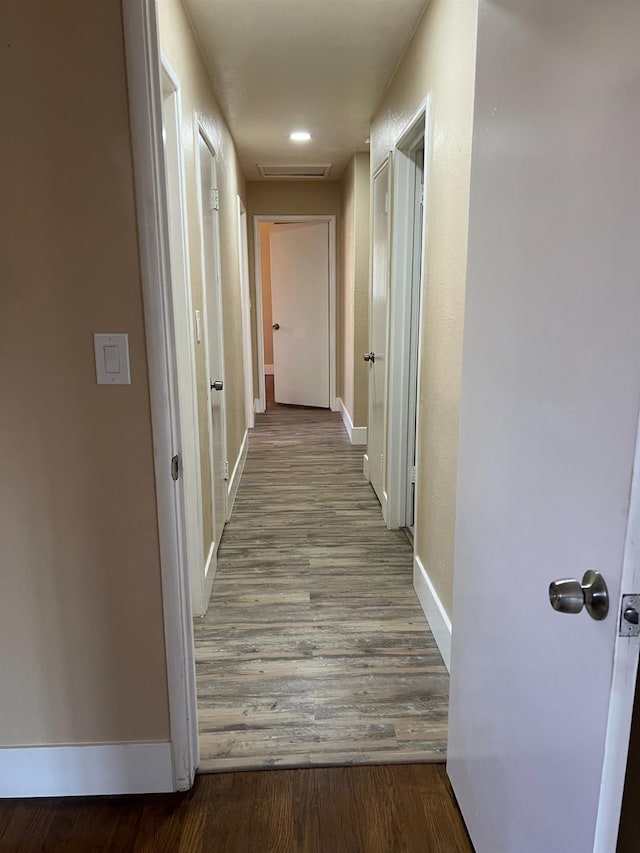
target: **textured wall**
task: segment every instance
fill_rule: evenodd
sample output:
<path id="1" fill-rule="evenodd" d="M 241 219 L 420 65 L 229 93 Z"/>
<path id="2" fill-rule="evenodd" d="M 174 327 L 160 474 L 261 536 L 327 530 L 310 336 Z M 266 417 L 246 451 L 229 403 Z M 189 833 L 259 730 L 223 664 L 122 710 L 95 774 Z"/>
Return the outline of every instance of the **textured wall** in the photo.
<path id="1" fill-rule="evenodd" d="M 271 291 L 271 273 L 270 240 L 271 223 L 260 222 L 261 256 L 260 260 L 261 268 L 261 277 L 264 347 L 264 365 L 273 365 L 273 341 Z"/>
<path id="2" fill-rule="evenodd" d="M 366 426 L 368 421 L 368 400 L 369 366 L 363 359 L 364 352 L 368 351 L 369 333 L 370 211 L 370 161 L 369 152 L 356 154 L 354 159 L 355 213 L 355 240 L 354 313 L 354 331 L 353 336 L 354 358 L 354 410 L 352 414 L 354 426 Z"/>
<path id="3" fill-rule="evenodd" d="M 354 313 L 356 240 L 355 235 L 355 163 L 353 158 L 347 167 L 342 180 L 342 244 L 341 263 L 342 273 L 341 350 L 342 363 L 341 370 L 341 399 L 353 422 L 354 414 Z"/>
<path id="4" fill-rule="evenodd" d="M 342 304 L 341 345 L 342 363 L 341 398 L 355 426 L 366 426 L 368 418 L 368 366 L 361 357 L 368 348 L 369 332 L 369 254 L 370 244 L 369 223 L 370 191 L 369 152 L 355 154 L 348 166 L 342 181 Z"/>
<path id="5" fill-rule="evenodd" d="M 168 740 L 169 728 L 152 443 L 120 0 L 67 0 L 64 4 L 32 0 L 8 0 L 2 7 L 3 30 L 0 69 L 6 81 L 2 118 L 8 131 L 0 135 L 4 219 L 0 255 L 0 364 L 2 368 L 0 432 L 4 452 L 0 482 L 0 685 L 0 746 Z M 129 332 L 132 385 L 116 387 L 96 386 L 92 333 Z"/>
<path id="6" fill-rule="evenodd" d="M 227 454 L 230 470 L 234 468 L 244 435 L 245 427 L 241 297 L 238 243 L 237 196 L 245 197 L 245 183 L 232 140 L 213 94 L 207 71 L 198 49 L 189 21 L 179 0 L 159 0 L 160 38 L 163 52 L 180 80 L 182 105 L 182 136 L 185 154 L 185 183 L 187 206 L 189 257 L 193 308 L 203 310 L 203 278 L 199 208 L 195 161 L 197 142 L 195 116 L 199 117 L 215 149 L 218 185 L 220 190 L 220 233 L 224 331 L 226 424 L 227 428 Z M 200 345 L 196 344 L 196 370 L 198 397 L 203 509 L 204 553 L 208 553 L 213 537 L 211 483 L 209 455 L 208 400 L 209 371 L 207 367 L 204 338 Z"/>
<path id="7" fill-rule="evenodd" d="M 466 262 L 477 13 L 477 3 L 472 0 L 431 0 L 409 47 L 372 121 L 371 141 L 372 171 L 380 165 L 427 95 L 431 95 L 432 121 L 428 167 L 426 268 L 424 276 L 418 451 L 418 514 L 416 520 L 416 552 L 421 559 L 447 611 L 451 613 L 456 490 L 458 428 Z"/>

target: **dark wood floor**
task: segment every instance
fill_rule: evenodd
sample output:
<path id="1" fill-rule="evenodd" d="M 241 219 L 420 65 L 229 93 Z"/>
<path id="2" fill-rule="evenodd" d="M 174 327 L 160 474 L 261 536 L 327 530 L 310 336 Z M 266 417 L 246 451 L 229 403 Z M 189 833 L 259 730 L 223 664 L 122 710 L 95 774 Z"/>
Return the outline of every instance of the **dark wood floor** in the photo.
<path id="1" fill-rule="evenodd" d="M 396 766 L 311 769 L 221 774 L 198 776 L 193 790 L 186 794 L 109 798 L 84 798 L 0 801 L 0 851 L 11 853 L 83 853 L 105 851 L 116 853 L 281 853 L 473 853 L 442 765 Z"/>
<path id="2" fill-rule="evenodd" d="M 386 529 L 375 494 L 362 475 L 362 448 L 350 444 L 339 414 L 321 410 L 279 407 L 257 417 L 233 514 L 222 539 L 212 597 L 207 615 L 194 628 L 197 675 L 201 772 L 282 767 L 444 761 L 447 733 L 448 675 L 412 586 L 412 550 L 403 532 Z"/>

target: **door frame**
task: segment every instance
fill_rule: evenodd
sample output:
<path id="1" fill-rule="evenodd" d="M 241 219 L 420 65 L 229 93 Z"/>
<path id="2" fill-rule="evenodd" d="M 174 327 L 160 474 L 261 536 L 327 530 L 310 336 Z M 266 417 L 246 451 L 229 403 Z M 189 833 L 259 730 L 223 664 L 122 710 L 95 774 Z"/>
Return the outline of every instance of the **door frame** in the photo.
<path id="1" fill-rule="evenodd" d="M 264 344 L 263 303 L 261 265 L 261 248 L 260 223 L 267 222 L 289 223 L 304 222 L 326 222 L 329 226 L 329 391 L 330 411 L 340 411 L 336 393 L 337 384 L 336 369 L 336 226 L 337 217 L 333 215 L 294 215 L 262 214 L 253 216 L 254 242 L 254 274 L 256 302 L 255 312 L 257 343 L 258 389 L 259 395 L 255 404 L 255 411 L 260 414 L 266 410 L 266 392 L 264 374 Z"/>
<path id="2" fill-rule="evenodd" d="M 226 425 L 226 382 L 224 335 L 224 320 L 222 294 L 221 250 L 219 212 L 216 208 L 212 213 L 215 259 L 214 308 L 219 321 L 220 356 L 221 360 L 221 377 L 210 376 L 210 346 L 209 333 L 211 317 L 211 307 L 205 279 L 205 234 L 204 230 L 200 156 L 197 152 L 198 135 L 201 136 L 211 155 L 213 184 L 217 189 L 217 156 L 215 147 L 204 123 L 198 112 L 194 111 L 193 122 L 196 187 L 198 202 L 198 227 L 200 239 L 200 261 L 203 279 L 202 295 L 205 354 L 208 378 L 207 385 L 207 412 L 210 441 L 210 460 L 214 538 L 206 562 L 203 583 L 202 607 L 198 615 L 202 616 L 206 613 L 207 605 L 211 595 L 217 564 L 216 554 L 221 540 L 215 540 L 215 484 L 212 397 L 211 383 L 215 379 L 223 379 L 223 390 L 215 394 L 222 394 L 222 446 L 223 462 L 228 466 L 227 430 Z M 223 491 L 223 529 L 228 517 L 228 489 L 226 484 Z"/>
<path id="3" fill-rule="evenodd" d="M 422 370 L 423 312 L 427 257 L 427 239 L 430 136 L 430 97 L 426 98 L 394 144 L 392 160 L 393 174 L 390 211 L 391 225 L 389 304 L 389 335 L 388 340 L 389 368 L 387 388 L 388 407 L 386 464 L 387 524 L 389 528 L 405 527 L 407 522 L 408 469 L 409 465 L 407 436 L 410 428 L 409 417 L 412 393 L 410 386 L 411 356 L 404 343 L 408 340 L 413 329 L 417 330 L 417 347 L 413 356 L 417 359 L 417 379 L 418 399 Z M 414 193 L 417 168 L 412 156 L 422 142 L 424 146 L 424 199 L 421 228 L 422 235 L 420 280 L 416 282 L 413 278 L 415 222 L 414 213 Z M 414 514 L 416 519 L 419 500 L 418 482 L 421 474 L 418 463 L 420 457 L 417 453 L 417 463 Z M 412 314 L 412 291 L 418 286 L 417 318 Z M 416 438 L 420 435 L 419 408 L 416 402 Z"/>
<path id="4" fill-rule="evenodd" d="M 369 345 L 371 349 L 373 337 L 373 285 L 375 208 L 374 203 L 374 186 L 376 180 L 384 170 L 388 168 L 387 187 L 387 206 L 386 215 L 387 237 L 387 266 L 386 270 L 387 288 L 387 312 L 385 336 L 385 353 L 389 352 L 390 331 L 389 312 L 390 284 L 391 242 L 391 202 L 393 186 L 393 151 L 390 151 L 372 174 L 370 180 L 370 209 L 371 213 L 370 224 L 369 268 L 370 272 L 369 291 Z M 388 384 L 390 380 L 389 369 L 389 360 L 386 359 L 385 396 L 383 403 L 383 432 L 382 437 L 383 473 L 383 493 L 380 499 L 383 518 L 387 524 L 387 506 L 388 502 L 387 483 L 388 411 L 388 403 L 389 399 Z M 363 472 L 366 479 L 371 483 L 370 439 L 373 410 L 373 396 L 371 392 L 371 375 L 369 375 L 368 398 L 368 410 L 367 447 L 363 461 Z"/>
<path id="5" fill-rule="evenodd" d="M 186 504 L 187 546 L 192 605 L 194 611 L 198 609 L 205 563 L 203 540 L 202 494 L 196 370 L 193 328 L 193 310 L 188 255 L 187 216 L 185 182 L 184 148 L 180 127 L 182 108 L 179 78 L 166 57 L 161 54 L 163 107 L 171 97 L 171 129 L 166 129 L 165 151 L 170 144 L 175 163 L 167 168 L 167 178 L 174 181 L 179 222 L 169 223 L 170 240 L 175 250 L 174 267 L 178 268 L 178 281 L 172 281 L 172 310 L 176 341 L 178 336 L 178 326 L 182 327 L 182 346 L 176 349 L 179 396 L 188 396 L 186 413 L 184 404 L 181 412 L 182 432 L 182 464 Z M 177 354 L 178 350 L 185 351 L 189 364 L 181 364 Z"/>
<path id="6" fill-rule="evenodd" d="M 173 785 L 166 790 L 188 790 L 193 784 L 199 757 L 196 689 L 190 588 L 185 536 L 185 502 L 181 479 L 174 481 L 171 476 L 171 458 L 180 447 L 180 432 L 175 344 L 167 332 L 172 306 L 171 273 L 169 263 L 169 234 L 162 133 L 162 100 L 161 65 L 155 0 L 123 0 L 123 18 L 139 245 L 153 440 L 163 613 L 169 713 L 169 740 L 171 749 Z"/>
<path id="7" fill-rule="evenodd" d="M 246 208 L 239 194 L 237 198 L 239 264 L 241 291 L 241 304 L 243 328 L 243 360 L 245 391 L 245 429 L 254 428 L 253 367 L 253 350 L 251 328 L 251 314 L 252 306 L 250 290 L 248 244 L 249 246 L 248 219 Z"/>

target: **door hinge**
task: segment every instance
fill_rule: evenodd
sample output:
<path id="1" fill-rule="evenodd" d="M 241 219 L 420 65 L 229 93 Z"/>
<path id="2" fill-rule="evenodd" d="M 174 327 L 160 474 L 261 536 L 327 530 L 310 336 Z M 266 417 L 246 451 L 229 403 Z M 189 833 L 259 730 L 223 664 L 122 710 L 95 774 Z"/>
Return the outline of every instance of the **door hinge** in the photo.
<path id="1" fill-rule="evenodd" d="M 224 476 L 224 480 L 229 480 L 229 462 L 225 461 L 223 466 Z"/>
<path id="2" fill-rule="evenodd" d="M 414 484 L 416 483 L 416 467 L 414 464 L 411 469 L 411 483 Z"/>
<path id="3" fill-rule="evenodd" d="M 220 196 L 218 188 L 212 188 L 210 191 L 210 209 L 212 210 L 219 211 L 220 207 Z"/>
<path id="4" fill-rule="evenodd" d="M 624 637 L 640 636 L 640 594 L 624 594 L 622 598 L 619 627 L 619 636 Z"/>
<path id="5" fill-rule="evenodd" d="M 387 192 L 385 193 L 384 210 L 385 214 L 388 214 L 389 210 L 389 193 Z"/>
<path id="6" fill-rule="evenodd" d="M 174 455 L 171 460 L 171 476 L 174 481 L 178 481 L 180 474 L 180 464 L 179 455 Z"/>

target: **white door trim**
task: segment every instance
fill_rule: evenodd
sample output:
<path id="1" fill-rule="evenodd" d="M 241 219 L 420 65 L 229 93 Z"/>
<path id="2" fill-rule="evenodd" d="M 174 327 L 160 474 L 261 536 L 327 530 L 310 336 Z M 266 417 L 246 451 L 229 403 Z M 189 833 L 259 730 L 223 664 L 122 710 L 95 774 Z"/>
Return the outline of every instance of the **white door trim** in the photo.
<path id="1" fill-rule="evenodd" d="M 221 245 L 219 215 L 212 215 L 214 234 L 215 268 L 216 281 L 214 282 L 215 300 L 215 310 L 220 320 L 220 344 L 221 376 L 208 376 L 207 387 L 207 407 L 210 442 L 210 452 L 212 503 L 213 511 L 215 516 L 215 484 L 213 425 L 211 397 L 212 392 L 210 385 L 212 380 L 223 379 L 223 391 L 214 393 L 223 395 L 222 444 L 223 459 L 228 462 L 226 414 L 226 383 L 223 306 L 222 300 Z M 205 243 L 200 158 L 196 153 L 195 160 L 196 182 L 199 214 L 198 218 L 199 228 L 201 257 L 200 261 L 203 279 L 202 295 L 204 314 L 204 327 L 206 331 L 204 338 L 207 373 L 210 374 L 209 331 L 211 321 L 209 299 L 206 283 Z M 197 149 L 198 134 L 202 137 L 212 157 L 213 184 L 217 187 L 217 157 L 216 150 L 204 123 L 198 113 L 194 111 L 194 149 Z M 209 598 L 205 590 L 200 616 L 206 613 Z M 224 493 L 223 519 L 227 520 L 227 490 L 225 486 Z M 215 540 L 215 517 L 213 521 L 214 535 L 214 553 L 218 552 L 219 540 Z M 213 214 L 220 214 L 216 209 Z"/>
<path id="2" fill-rule="evenodd" d="M 193 328 L 193 311 L 188 254 L 187 212 L 185 187 L 184 150 L 181 131 L 182 106 L 179 79 L 166 57 L 162 54 L 163 107 L 171 96 L 171 127 L 165 127 L 165 147 L 171 147 L 176 169 L 174 194 L 179 197 L 172 202 L 169 191 L 168 205 L 173 204 L 179 211 L 178 221 L 172 224 L 169 216 L 171 251 L 175 253 L 174 265 L 179 271 L 173 284 L 173 320 L 176 342 L 180 336 L 182 344 L 176 351 L 179 396 L 182 400 L 182 461 L 186 505 L 187 547 L 193 610 L 199 609 L 202 596 L 203 574 L 205 570 L 205 558 L 203 542 L 202 487 L 195 351 Z M 167 176 L 171 184 L 171 164 Z M 177 355 L 182 350 L 182 359 Z"/>
<path id="3" fill-rule="evenodd" d="M 387 318 L 385 336 L 385 353 L 389 353 L 390 329 L 389 317 L 390 283 L 391 228 L 392 211 L 391 206 L 393 175 L 393 153 L 391 150 L 386 158 L 382 161 L 372 174 L 370 182 L 370 206 L 371 214 L 370 225 L 369 268 L 370 272 L 369 289 L 370 310 L 369 315 L 369 348 L 371 348 L 373 339 L 373 280 L 374 258 L 374 189 L 375 181 L 384 170 L 388 168 L 387 188 Z M 388 411 L 389 360 L 386 359 L 386 389 L 383 410 L 383 433 L 382 437 L 383 473 L 383 488 L 382 495 L 378 495 L 381 505 L 383 520 L 387 523 L 388 500 L 387 485 Z M 371 483 L 371 464 L 378 464 L 373 460 L 369 460 L 369 445 L 371 438 L 371 424 L 373 420 L 373 398 L 370 378 L 369 383 L 368 406 L 367 452 L 364 460 L 364 474 L 367 480 Z"/>
<path id="4" fill-rule="evenodd" d="M 413 199 L 416 167 L 410 155 L 420 143 L 424 141 L 424 203 L 422 217 L 422 257 L 418 314 L 418 339 L 417 348 L 418 368 L 417 381 L 419 390 L 421 377 L 422 325 L 424 286 L 426 278 L 427 246 L 426 248 L 430 111 L 430 100 L 428 97 L 396 141 L 393 150 L 393 197 L 390 253 L 391 257 L 389 321 L 388 436 L 386 457 L 387 525 L 391 528 L 406 527 L 408 480 L 408 448 L 407 444 L 409 400 L 409 380 L 410 362 L 406 344 L 411 326 L 411 287 L 406 286 L 412 279 L 414 228 Z M 419 405 L 416 416 L 416 436 L 419 436 Z M 415 488 L 415 517 L 419 498 L 419 489 Z"/>
<path id="5" fill-rule="evenodd" d="M 595 832 L 594 853 L 608 853 L 616 848 L 620 821 L 634 705 L 634 698 L 637 682 L 640 640 L 636 638 L 618 638 L 615 647 L 611 682 L 612 686 L 609 707 L 599 805 Z M 640 591 L 640 557 L 638 546 L 640 539 L 640 424 L 638 426 L 623 561 L 620 599 L 611 603 L 614 619 L 620 620 L 622 595 Z"/>
<path id="6" fill-rule="evenodd" d="M 195 675 L 189 582 L 184 539 L 184 502 L 180 479 L 175 484 L 170 475 L 170 461 L 180 442 L 176 385 L 177 375 L 175 353 L 166 335 L 171 308 L 171 286 L 168 252 L 168 224 L 162 141 L 162 102 L 161 73 L 156 6 L 154 0 L 123 0 L 123 16 L 138 227 L 152 422 L 167 672 L 173 781 L 176 791 L 191 788 L 198 762 L 198 737 Z M 149 779 L 149 785 L 139 784 L 140 792 L 154 790 Z"/>
<path id="7" fill-rule="evenodd" d="M 262 309 L 263 305 L 261 267 L 261 249 L 260 222 L 326 222 L 329 226 L 329 381 L 329 393 L 330 407 L 332 411 L 339 411 L 339 405 L 336 393 L 337 382 L 336 371 L 336 222 L 336 215 L 291 215 L 285 216 L 273 214 L 271 215 L 254 215 L 254 276 L 256 291 L 256 326 L 258 342 L 257 361 L 258 359 L 259 393 L 256 412 L 264 412 L 266 407 L 266 395 L 264 375 L 265 364 L 264 353 L 264 330 Z"/>
<path id="8" fill-rule="evenodd" d="M 252 306 L 250 292 L 248 246 L 248 219 L 245 206 L 239 194 L 237 198 L 238 214 L 238 245 L 241 291 L 241 303 L 243 330 L 243 357 L 245 401 L 245 428 L 254 428 L 253 367 L 253 351 L 251 327 L 251 312 Z M 229 514 L 231 510 L 229 506 Z"/>

